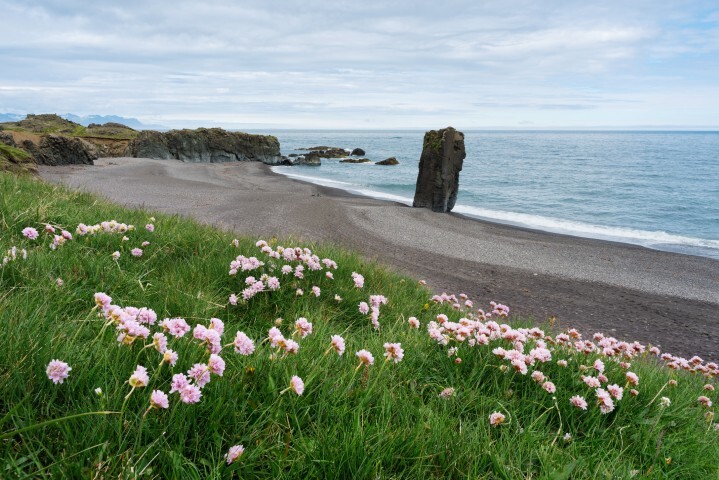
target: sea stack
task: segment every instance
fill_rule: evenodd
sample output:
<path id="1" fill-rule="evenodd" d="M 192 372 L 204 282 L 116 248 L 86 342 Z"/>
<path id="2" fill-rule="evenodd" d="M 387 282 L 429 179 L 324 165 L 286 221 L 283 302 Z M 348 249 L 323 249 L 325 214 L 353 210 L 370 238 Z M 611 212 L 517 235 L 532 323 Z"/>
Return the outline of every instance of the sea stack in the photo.
<path id="1" fill-rule="evenodd" d="M 413 207 L 429 208 L 436 212 L 450 212 L 456 203 L 460 172 L 466 155 L 464 143 L 464 134 L 450 127 L 436 131 L 432 130 L 425 133 L 414 199 Z"/>

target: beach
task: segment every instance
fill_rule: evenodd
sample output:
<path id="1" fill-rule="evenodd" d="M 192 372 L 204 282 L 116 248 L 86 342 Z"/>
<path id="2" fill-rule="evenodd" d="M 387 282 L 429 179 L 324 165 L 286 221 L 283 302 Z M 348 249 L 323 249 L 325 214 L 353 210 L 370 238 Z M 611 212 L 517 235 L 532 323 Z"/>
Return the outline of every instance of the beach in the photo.
<path id="1" fill-rule="evenodd" d="M 40 167 L 41 178 L 99 194 L 119 204 L 193 217 L 202 222 L 263 239 L 291 236 L 298 241 L 336 244 L 359 252 L 367 259 L 378 261 L 426 282 L 434 292 L 465 293 L 483 309 L 492 300 L 509 305 L 512 314 L 542 322 L 553 316 L 560 328 L 576 327 L 587 336 L 595 332 L 659 346 L 662 350 L 679 355 L 701 355 L 706 360 L 719 358 L 719 260 L 657 251 L 631 245 L 540 232 L 471 219 L 454 214 L 439 214 L 405 205 L 358 196 L 288 178 L 272 172 L 268 166 L 257 162 L 203 163 L 127 158 L 104 158 L 89 166 Z"/>

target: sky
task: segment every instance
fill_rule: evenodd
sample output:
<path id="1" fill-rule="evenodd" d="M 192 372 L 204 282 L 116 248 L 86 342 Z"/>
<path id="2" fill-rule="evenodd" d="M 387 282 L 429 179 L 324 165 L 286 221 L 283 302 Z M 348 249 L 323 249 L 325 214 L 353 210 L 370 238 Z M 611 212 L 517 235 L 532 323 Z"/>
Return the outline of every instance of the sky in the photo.
<path id="1" fill-rule="evenodd" d="M 0 113 L 58 113 L 120 115 L 171 127 L 370 129 L 404 128 L 423 129 L 447 127 L 540 129 L 629 128 L 719 129 L 719 2 L 713 1 L 633 0 L 580 1 L 482 0 L 427 2 L 419 0 L 254 1 L 48 1 L 0 0 Z"/>

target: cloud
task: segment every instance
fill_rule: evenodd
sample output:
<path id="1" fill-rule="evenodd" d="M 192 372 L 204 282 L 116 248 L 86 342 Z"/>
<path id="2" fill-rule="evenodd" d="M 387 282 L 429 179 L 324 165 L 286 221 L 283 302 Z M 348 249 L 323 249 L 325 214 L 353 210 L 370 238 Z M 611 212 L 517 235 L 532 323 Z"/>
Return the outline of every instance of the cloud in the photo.
<path id="1" fill-rule="evenodd" d="M 0 0 L 5 20 L 0 36 L 0 59 L 4 68 L 0 81 L 0 111 L 130 115 L 154 123 L 163 120 L 177 127 L 215 120 L 234 125 L 257 122 L 301 127 L 364 126 L 368 120 L 377 126 L 420 127 L 448 123 L 478 126 L 497 124 L 515 125 L 524 120 L 545 126 L 581 123 L 639 124 L 669 116 L 668 105 L 685 95 L 692 104 L 695 89 L 711 92 L 702 106 L 674 113 L 678 124 L 705 121 L 717 107 L 715 80 L 719 67 L 719 16 L 710 2 L 663 2 L 660 10 L 654 2 L 537 2 L 520 0 L 501 2 L 448 1 L 441 5 L 425 1 L 363 2 L 277 1 L 256 2 L 218 1 L 201 4 L 186 1 L 106 2 Z"/>

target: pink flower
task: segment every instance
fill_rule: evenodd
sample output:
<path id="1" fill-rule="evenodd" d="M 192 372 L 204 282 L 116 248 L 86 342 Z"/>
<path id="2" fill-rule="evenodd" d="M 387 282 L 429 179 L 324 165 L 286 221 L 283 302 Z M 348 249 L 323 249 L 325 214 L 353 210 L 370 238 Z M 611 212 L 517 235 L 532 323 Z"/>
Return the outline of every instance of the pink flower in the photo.
<path id="1" fill-rule="evenodd" d="M 556 392 L 556 387 L 554 383 L 550 381 L 549 381 L 542 383 L 542 388 L 546 391 L 551 394 Z"/>
<path id="2" fill-rule="evenodd" d="M 148 241 L 143 241 L 141 244 L 142 247 L 146 247 L 150 245 L 150 242 Z"/>
<path id="3" fill-rule="evenodd" d="M 709 384 L 705 384 L 703 388 L 708 391 L 714 391 L 715 389 L 713 385 Z"/>
<path id="4" fill-rule="evenodd" d="M 111 254 L 112 259 L 116 261 L 121 257 L 121 255 L 119 251 L 116 251 Z"/>
<path id="5" fill-rule="evenodd" d="M 150 223 L 145 226 L 145 227 L 148 232 L 154 232 L 155 228 L 153 224 L 151 223 Z"/>
<path id="6" fill-rule="evenodd" d="M 568 363 L 566 360 L 558 360 L 557 363 L 560 367 L 567 367 Z"/>
<path id="7" fill-rule="evenodd" d="M 131 254 L 136 257 L 141 257 L 143 253 L 142 249 L 138 248 L 135 248 L 131 250 Z"/>
<path id="8" fill-rule="evenodd" d="M 540 383 L 544 382 L 546 378 L 544 374 L 542 372 L 538 371 L 533 371 L 531 375 L 531 377 L 535 382 Z"/>
<path id="9" fill-rule="evenodd" d="M 597 396 L 597 404 L 599 405 L 601 413 L 607 414 L 614 410 L 614 403 L 611 396 L 608 392 L 601 388 L 597 388 L 596 392 Z"/>
<path id="10" fill-rule="evenodd" d="M 27 227 L 22 230 L 22 235 L 31 240 L 34 240 L 38 238 L 39 234 L 38 232 L 35 228 L 31 227 Z"/>
<path id="11" fill-rule="evenodd" d="M 697 400 L 699 400 L 697 401 L 705 407 L 710 408 L 711 408 L 713 404 L 711 400 L 708 397 L 704 396 L 699 396 Z"/>
<path id="12" fill-rule="evenodd" d="M 180 392 L 189 385 L 189 381 L 187 377 L 181 373 L 173 375 L 171 385 L 170 393 Z"/>
<path id="13" fill-rule="evenodd" d="M 48 365 L 46 371 L 48 378 L 54 382 L 52 383 L 58 384 L 58 383 L 62 384 L 67 377 L 68 379 L 69 373 L 72 369 L 68 364 L 62 361 L 54 359 Z"/>
<path id="14" fill-rule="evenodd" d="M 303 394 L 305 386 L 303 380 L 299 377 L 295 375 L 296 376 L 292 376 L 290 383 L 290 387 L 299 397 Z"/>
<path id="15" fill-rule="evenodd" d="M 605 369 L 605 366 L 601 359 L 596 359 L 592 367 L 600 373 L 603 373 Z"/>
<path id="16" fill-rule="evenodd" d="M 195 380 L 196 385 L 200 388 L 204 387 L 208 383 L 210 382 L 210 371 L 207 365 L 199 363 L 196 363 L 189 371 L 188 369 L 187 375 Z"/>
<path id="17" fill-rule="evenodd" d="M 63 238 L 66 240 L 70 240 L 73 238 L 71 233 L 69 231 L 63 230 L 61 232 L 62 239 Z"/>
<path id="18" fill-rule="evenodd" d="M 367 366 L 373 365 L 374 361 L 374 358 L 372 354 L 368 351 L 364 349 L 361 350 L 357 352 L 356 351 L 356 355 L 360 360 L 360 366 L 363 364 Z"/>
<path id="19" fill-rule="evenodd" d="M 301 338 L 305 338 L 308 335 L 312 333 L 313 329 L 313 325 L 304 317 L 300 317 L 295 323 L 295 328 L 297 333 L 301 335 Z"/>
<path id="20" fill-rule="evenodd" d="M 238 459 L 244 453 L 244 449 L 243 445 L 236 445 L 231 447 L 225 457 L 228 465 L 232 463 Z"/>
<path id="21" fill-rule="evenodd" d="M 45 231 L 48 233 L 53 234 L 55 233 L 55 229 L 52 225 L 48 224 L 46 224 L 45 227 Z"/>
<path id="22" fill-rule="evenodd" d="M 331 348 L 332 348 L 336 351 L 339 356 L 342 356 L 345 350 L 345 340 L 339 335 L 332 335 L 331 340 Z"/>
<path id="23" fill-rule="evenodd" d="M 159 332 L 153 335 L 153 346 L 158 352 L 163 353 L 167 350 L 167 338 L 163 333 Z"/>
<path id="24" fill-rule="evenodd" d="M 385 351 L 384 355 L 387 361 L 394 360 L 394 363 L 398 363 L 402 360 L 404 355 L 404 351 L 401 347 L 401 343 L 385 343 L 384 345 Z"/>
<path id="25" fill-rule="evenodd" d="M 420 323 L 416 317 L 409 317 L 408 322 L 408 323 L 411 328 L 418 329 L 420 325 Z"/>
<path id="26" fill-rule="evenodd" d="M 446 399 L 452 397 L 455 393 L 455 388 L 451 387 L 447 387 L 440 392 L 438 396 L 441 398 L 445 398 Z"/>
<path id="27" fill-rule="evenodd" d="M 312 292 L 316 297 L 320 297 L 321 291 L 321 289 L 317 286 L 313 286 L 311 290 L 312 290 Z"/>
<path id="28" fill-rule="evenodd" d="M 98 292 L 94 294 L 94 298 L 97 306 L 104 309 L 104 308 L 109 306 L 112 302 L 112 298 L 102 292 Z"/>
<path id="29" fill-rule="evenodd" d="M 254 343 L 244 332 L 238 331 L 235 338 L 234 343 L 235 352 L 245 356 L 251 355 L 254 351 L 255 347 Z"/>
<path id="30" fill-rule="evenodd" d="M 623 396 L 623 391 L 624 389 L 615 384 L 607 385 L 607 389 L 612 396 L 617 400 L 621 400 Z"/>
<path id="31" fill-rule="evenodd" d="M 289 353 L 297 354 L 299 349 L 299 344 L 293 340 L 289 339 L 287 339 L 284 347 L 286 352 Z"/>
<path id="32" fill-rule="evenodd" d="M 354 283 L 355 287 L 360 289 L 363 288 L 364 284 L 364 278 L 361 274 L 354 272 L 352 272 L 351 276 L 352 276 Z"/>
<path id="33" fill-rule="evenodd" d="M 635 373 L 631 372 L 626 372 L 625 376 L 627 381 L 629 385 L 637 386 L 639 382 L 639 378 Z"/>
<path id="34" fill-rule="evenodd" d="M 505 421 L 506 417 L 502 413 L 498 412 L 493 412 L 489 417 L 489 419 L 490 425 L 495 426 L 495 427 L 500 425 Z"/>
<path id="35" fill-rule="evenodd" d="M 164 330 L 169 332 L 169 333 L 177 338 L 183 337 L 187 333 L 192 329 L 183 318 L 173 318 L 171 319 L 164 319 L 161 324 Z"/>
<path id="36" fill-rule="evenodd" d="M 280 289 L 280 283 L 278 278 L 276 277 L 269 277 L 267 280 L 267 288 L 271 291 L 275 291 Z"/>
<path id="37" fill-rule="evenodd" d="M 281 269 L 281 273 L 284 275 L 288 274 L 292 272 L 292 267 L 289 265 L 283 265 Z"/>
<path id="38" fill-rule="evenodd" d="M 359 307 L 359 312 L 364 315 L 365 313 L 366 315 L 369 311 L 369 305 L 365 302 L 360 302 Z"/>
<path id="39" fill-rule="evenodd" d="M 230 300 L 228 300 L 231 305 L 237 305 L 238 301 L 238 297 L 233 293 L 234 294 L 230 294 L 229 299 Z"/>
<path id="40" fill-rule="evenodd" d="M 329 271 L 325 272 L 326 279 L 327 278 L 333 280 L 334 278 L 333 273 Z"/>
<path id="41" fill-rule="evenodd" d="M 129 377 L 128 383 L 134 388 L 138 388 L 147 386 L 149 382 L 149 377 L 147 373 L 147 369 L 141 365 L 137 365 L 135 372 Z"/>
<path id="42" fill-rule="evenodd" d="M 178 359 L 178 355 L 175 351 L 167 349 L 163 354 L 163 362 L 169 363 L 171 366 L 175 366 L 176 363 Z"/>
<path id="43" fill-rule="evenodd" d="M 226 367 L 225 361 L 219 356 L 215 354 L 211 354 L 207 364 L 210 371 L 214 374 L 219 376 L 223 376 L 223 373 Z"/>
<path id="44" fill-rule="evenodd" d="M 592 388 L 597 388 L 601 386 L 601 383 L 598 378 L 590 376 L 587 376 L 583 378 L 584 383 L 589 387 Z"/>
<path id="45" fill-rule="evenodd" d="M 582 410 L 586 410 L 588 405 L 586 401 L 583 397 L 574 395 L 576 396 L 574 396 L 570 398 L 570 402 L 573 406 Z"/>
<path id="46" fill-rule="evenodd" d="M 191 404 L 198 403 L 202 395 L 200 388 L 194 385 L 188 384 L 179 392 L 181 401 L 187 404 Z"/>
<path id="47" fill-rule="evenodd" d="M 159 390 L 154 390 L 151 395 L 150 399 L 150 403 L 152 408 L 163 409 L 167 409 L 169 406 L 169 400 L 167 394 Z"/>

